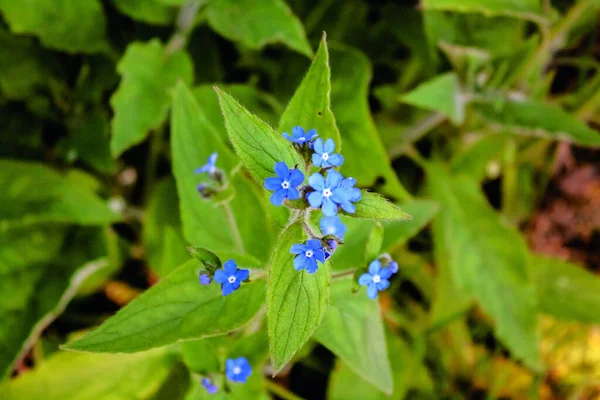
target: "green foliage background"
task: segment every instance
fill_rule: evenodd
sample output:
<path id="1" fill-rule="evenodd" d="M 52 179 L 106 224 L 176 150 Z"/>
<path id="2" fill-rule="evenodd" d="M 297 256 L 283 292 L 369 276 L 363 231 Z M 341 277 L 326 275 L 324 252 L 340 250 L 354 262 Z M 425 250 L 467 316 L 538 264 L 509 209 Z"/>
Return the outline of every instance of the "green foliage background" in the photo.
<path id="1" fill-rule="evenodd" d="M 593 339 L 594 325 L 600 323 L 600 283 L 597 265 L 581 265 L 533 253 L 523 232 L 549 195 L 561 147 L 600 155 L 600 65 L 598 49 L 599 0 L 425 0 L 414 2 L 353 0 L 0 0 L 0 399 L 211 399 L 199 383 L 200 376 L 221 371 L 224 356 L 247 356 L 255 370 L 249 382 L 212 397 L 239 399 L 522 398 L 600 397 L 600 345 Z M 346 160 L 340 172 L 357 179 L 357 186 L 381 194 L 413 217 L 409 222 L 398 208 L 371 193 L 357 206 L 364 219 L 342 218 L 348 227 L 347 240 L 314 278 L 277 267 L 291 263 L 288 247 L 304 238 L 299 222 L 286 227 L 290 210 L 271 206 L 260 182 L 272 173 L 273 160 L 304 164 L 279 135 L 297 125 L 317 129 L 321 137 L 332 137 Z M 216 286 L 201 287 L 196 279 L 200 264 L 189 255 L 188 245 L 198 246 L 253 270 L 255 280 L 224 300 Z M 398 260 L 401 271 L 377 303 L 353 292 L 352 273 L 383 252 Z M 218 166 L 231 176 L 231 186 L 213 204 L 199 198 L 194 172 L 214 150 L 219 152 Z M 288 297 L 288 288 L 306 291 L 306 299 Z M 590 229 L 600 235 L 597 218 Z"/>

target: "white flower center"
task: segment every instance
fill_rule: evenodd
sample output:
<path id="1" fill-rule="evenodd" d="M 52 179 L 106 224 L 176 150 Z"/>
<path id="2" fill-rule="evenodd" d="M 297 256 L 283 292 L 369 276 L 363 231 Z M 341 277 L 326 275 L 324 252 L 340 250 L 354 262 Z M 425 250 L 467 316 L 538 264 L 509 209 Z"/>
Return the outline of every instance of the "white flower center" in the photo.
<path id="1" fill-rule="evenodd" d="M 214 166 L 210 166 L 209 168 L 209 172 L 210 174 L 214 174 L 216 171 L 216 167 Z"/>
<path id="2" fill-rule="evenodd" d="M 327 161 L 329 157 L 328 153 L 322 153 L 322 159 L 325 161 Z"/>
<path id="3" fill-rule="evenodd" d="M 301 137 L 297 139 L 299 142 L 303 142 L 307 139 L 305 137 Z"/>
<path id="4" fill-rule="evenodd" d="M 288 189 L 290 187 L 290 183 L 289 182 L 284 180 L 281 185 L 282 188 L 284 189 Z"/>
<path id="5" fill-rule="evenodd" d="M 329 226 L 326 230 L 327 234 L 334 234 L 336 231 L 335 226 Z"/>
<path id="6" fill-rule="evenodd" d="M 233 373 L 233 374 L 237 375 L 241 373 L 241 368 L 239 366 L 235 366 L 237 367 L 234 367 L 232 371 Z"/>
<path id="7" fill-rule="evenodd" d="M 372 279 L 372 280 L 374 283 L 378 283 L 382 280 L 381 279 L 379 275 L 374 275 Z"/>
<path id="8" fill-rule="evenodd" d="M 324 197 L 328 198 L 328 197 L 332 196 L 330 195 L 332 194 L 330 189 L 329 188 L 325 188 L 327 189 L 324 189 L 322 193 Z"/>
<path id="9" fill-rule="evenodd" d="M 313 252 L 312 250 L 308 250 L 305 252 L 305 256 L 309 258 L 311 258 L 313 256 Z"/>
<path id="10" fill-rule="evenodd" d="M 228 282 L 230 283 L 234 283 L 236 281 L 236 277 L 232 275 L 228 278 Z"/>

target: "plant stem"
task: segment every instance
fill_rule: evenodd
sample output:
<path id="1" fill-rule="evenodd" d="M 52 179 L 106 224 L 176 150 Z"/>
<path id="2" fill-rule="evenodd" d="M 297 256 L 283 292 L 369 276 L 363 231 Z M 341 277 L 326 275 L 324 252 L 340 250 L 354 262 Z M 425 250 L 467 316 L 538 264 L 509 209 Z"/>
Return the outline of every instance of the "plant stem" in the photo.
<path id="1" fill-rule="evenodd" d="M 245 253 L 245 249 L 242 238 L 240 234 L 238 226 L 230 206 L 228 202 L 223 202 L 223 209 L 225 210 L 232 233 L 237 247 L 240 252 Z"/>
<path id="2" fill-rule="evenodd" d="M 277 384 L 273 381 L 269 379 L 265 379 L 264 382 L 267 389 L 269 391 L 281 398 L 285 400 L 304 400 L 303 398 L 296 395 L 285 388 Z"/>

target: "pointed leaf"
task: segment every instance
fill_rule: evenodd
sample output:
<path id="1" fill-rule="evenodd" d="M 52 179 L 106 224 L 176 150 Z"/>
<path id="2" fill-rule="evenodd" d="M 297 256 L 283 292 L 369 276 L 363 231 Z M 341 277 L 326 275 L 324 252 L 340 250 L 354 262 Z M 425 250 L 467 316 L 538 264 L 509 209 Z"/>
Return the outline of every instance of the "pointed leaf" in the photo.
<path id="1" fill-rule="evenodd" d="M 334 140 L 337 152 L 341 152 L 341 139 L 331 107 L 330 95 L 331 87 L 331 76 L 329 64 L 329 56 L 325 35 L 324 33 L 318 50 L 306 75 L 297 89 L 280 119 L 278 133 L 287 132 L 291 134 L 292 128 L 296 126 L 301 126 L 307 131 L 311 129 L 316 129 L 319 136 L 324 140 L 330 138 Z"/>
<path id="2" fill-rule="evenodd" d="M 331 304 L 319 328 L 315 334 L 315 339 L 321 343 L 335 354 L 357 374 L 374 385 L 380 391 L 391 394 L 393 389 L 392 371 L 389 363 L 385 336 L 379 303 L 370 299 L 363 293 L 352 294 L 353 281 L 351 277 L 333 281 L 331 295 Z"/>
<path id="3" fill-rule="evenodd" d="M 169 345 L 177 342 L 224 334 L 242 327 L 257 313 L 264 301 L 265 282 L 261 280 L 242 284 L 241 288 L 229 296 L 223 297 L 216 281 L 207 286 L 199 285 L 198 274 L 203 265 L 194 260 L 184 264 L 130 303 L 96 329 L 81 338 L 67 344 L 65 348 L 79 351 L 121 353 L 131 353 Z"/>
<path id="4" fill-rule="evenodd" d="M 423 0 L 422 5 L 423 9 L 428 10 L 438 10 L 469 13 L 481 13 L 487 16 L 496 15 L 506 15 L 543 22 L 545 21 L 542 12 L 541 2 L 538 0 L 524 0 L 516 2 L 512 0 Z"/>
<path id="5" fill-rule="evenodd" d="M 314 274 L 309 274 L 305 271 L 296 271 L 293 264 L 294 256 L 290 251 L 291 245 L 303 242 L 307 239 L 300 222 L 294 222 L 281 234 L 271 259 L 267 292 L 267 315 L 271 357 L 276 373 L 283 368 L 311 337 L 323 319 L 329 301 L 330 281 L 329 264 L 321 265 Z"/>
<path id="6" fill-rule="evenodd" d="M 351 217 L 361 219 L 371 219 L 385 221 L 404 221 L 412 219 L 411 216 L 403 211 L 398 207 L 377 193 L 369 192 L 362 190 L 362 199 L 355 204 L 356 208 L 356 212 L 352 214 L 345 214 Z"/>
<path id="7" fill-rule="evenodd" d="M 261 184 L 267 177 L 274 176 L 274 165 L 281 161 L 285 162 L 290 169 L 297 164 L 300 169 L 304 170 L 304 163 L 301 157 L 293 148 L 291 143 L 278 134 L 264 122 L 249 112 L 229 95 L 219 88 L 215 88 L 218 95 L 222 111 L 224 115 L 226 128 L 231 141 L 236 152 L 246 167 L 257 181 Z"/>

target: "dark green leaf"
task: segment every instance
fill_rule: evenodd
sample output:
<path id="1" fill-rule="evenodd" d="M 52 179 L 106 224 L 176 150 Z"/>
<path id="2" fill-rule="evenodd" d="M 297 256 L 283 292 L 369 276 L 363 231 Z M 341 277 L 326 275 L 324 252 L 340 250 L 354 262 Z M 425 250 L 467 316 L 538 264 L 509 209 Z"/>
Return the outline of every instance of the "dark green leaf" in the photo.
<path id="1" fill-rule="evenodd" d="M 151 0 L 113 0 L 112 2 L 123 14 L 127 15 L 136 20 L 151 24 L 162 25 L 168 25 L 172 23 L 177 14 L 177 8 L 163 4 L 159 1 Z"/>
<path id="2" fill-rule="evenodd" d="M 330 281 L 329 264 L 321 265 L 315 274 L 309 274 L 304 270 L 296 271 L 293 264 L 294 256 L 290 251 L 291 245 L 305 242 L 306 235 L 300 222 L 294 222 L 280 235 L 271 259 L 269 273 L 269 281 L 267 293 L 267 315 L 272 364 L 275 372 L 281 370 L 304 345 L 313 334 L 323 319 L 329 301 Z"/>
<path id="3" fill-rule="evenodd" d="M 159 128 L 166 118 L 171 101 L 169 92 L 179 80 L 189 84 L 193 79 L 193 65 L 189 56 L 183 51 L 177 51 L 167 54 L 163 46 L 156 38 L 146 43 L 134 42 L 129 45 L 117 68 L 122 78 L 118 89 L 114 92 L 110 102 L 115 114 L 112 124 L 111 152 L 115 157 L 119 155 L 130 147 L 144 140 L 150 130 Z"/>
<path id="4" fill-rule="evenodd" d="M 413 218 L 398 207 L 377 193 L 368 192 L 363 190 L 362 193 L 362 199 L 355 204 L 356 208 L 356 212 L 352 214 L 346 214 L 351 217 L 362 219 L 371 219 L 383 221 L 406 221 Z"/>
<path id="5" fill-rule="evenodd" d="M 522 1 L 502 0 L 423 0 L 422 6 L 426 10 L 438 10 L 460 12 L 470 12 L 481 13 L 488 16 L 493 15 L 508 15 L 543 22 L 541 1 L 537 0 L 526 0 Z"/>
<path id="6" fill-rule="evenodd" d="M 336 355 L 357 374 L 374 385 L 380 391 L 391 394 L 393 390 L 392 371 L 389 363 L 381 313 L 378 302 L 370 299 L 362 292 L 357 294 L 352 294 L 353 281 L 350 276 L 333 282 L 331 293 L 331 305 L 328 309 L 319 328 L 315 334 L 315 339 L 331 350 Z"/>
<path id="7" fill-rule="evenodd" d="M 214 282 L 207 286 L 199 285 L 198 274 L 203 265 L 194 260 L 186 263 L 130 303 L 100 326 L 83 337 L 65 345 L 66 349 L 94 352 L 131 353 L 164 346 L 182 341 L 224 334 L 239 328 L 248 322 L 258 311 L 264 301 L 265 282 L 263 280 L 242 284 L 241 288 L 229 296 L 222 296 L 219 285 Z"/>

